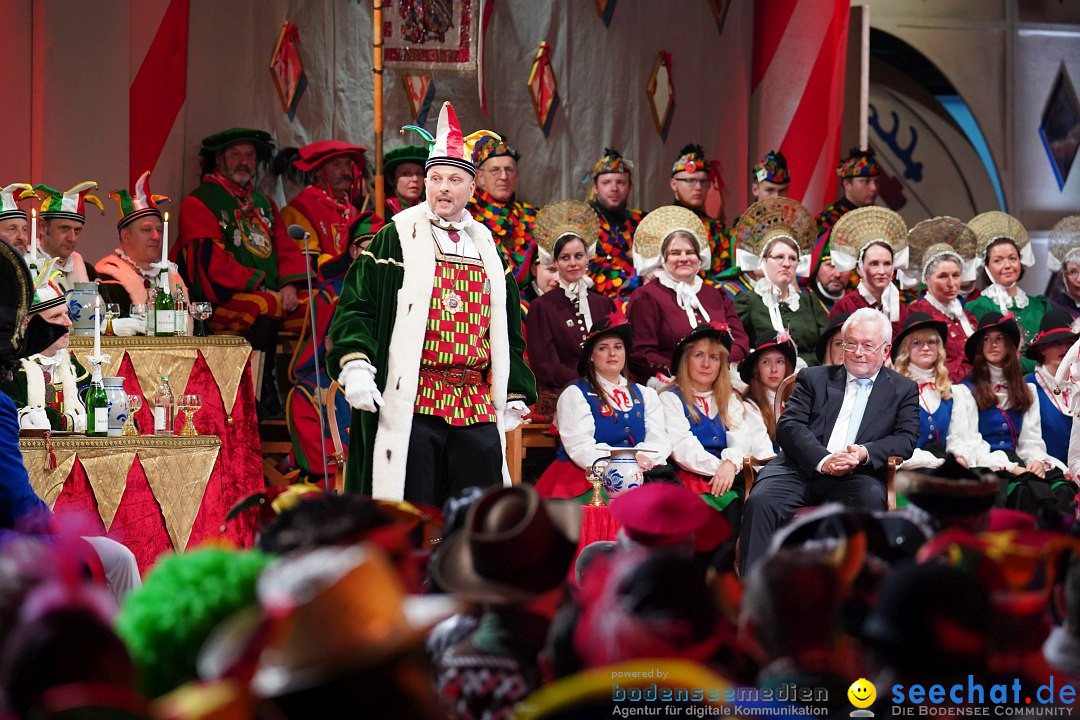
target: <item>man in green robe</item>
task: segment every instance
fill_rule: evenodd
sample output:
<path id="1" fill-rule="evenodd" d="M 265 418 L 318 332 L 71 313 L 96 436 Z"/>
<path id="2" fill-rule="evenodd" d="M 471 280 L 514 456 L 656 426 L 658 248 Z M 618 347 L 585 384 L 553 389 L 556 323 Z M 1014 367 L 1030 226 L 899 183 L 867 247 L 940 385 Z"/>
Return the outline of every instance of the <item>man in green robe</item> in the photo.
<path id="1" fill-rule="evenodd" d="M 463 138 L 451 105 L 445 102 L 426 167 L 426 201 L 395 216 L 392 223 L 381 229 L 349 270 L 330 331 L 331 349 L 327 357 L 328 372 L 342 385 L 352 410 L 345 489 L 390 499 L 438 505 L 466 487 L 509 484 L 503 433 L 515 427 L 535 399 L 535 380 L 525 364 L 517 285 L 488 229 L 471 218 L 465 207 L 474 190 L 470 143 Z"/>

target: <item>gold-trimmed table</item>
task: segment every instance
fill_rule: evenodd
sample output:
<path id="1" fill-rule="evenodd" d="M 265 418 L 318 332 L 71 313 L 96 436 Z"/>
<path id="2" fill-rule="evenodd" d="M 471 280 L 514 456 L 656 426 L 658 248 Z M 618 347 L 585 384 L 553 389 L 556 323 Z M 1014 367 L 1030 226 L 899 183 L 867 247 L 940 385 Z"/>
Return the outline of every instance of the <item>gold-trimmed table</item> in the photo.
<path id="1" fill-rule="evenodd" d="M 168 375 L 174 396 L 186 393 L 200 394 L 203 406 L 194 416 L 195 427 L 201 436 L 215 436 L 220 439 L 220 452 L 215 470 L 207 483 L 198 515 L 194 519 L 187 542 L 179 547 L 174 543 L 142 547 L 136 554 L 141 567 L 147 567 L 157 557 L 149 555 L 152 547 L 180 550 L 197 545 L 208 539 L 222 536 L 233 545 L 248 547 L 254 543 L 255 519 L 250 512 L 223 527 L 225 515 L 236 501 L 264 487 L 252 373 L 250 363 L 251 347 L 243 337 L 229 335 L 215 335 L 207 337 L 102 337 L 102 352 L 111 358 L 102 369 L 104 376 L 123 376 L 125 392 L 142 396 L 144 405 L 135 416 L 139 429 L 145 433 L 153 431 L 152 409 L 162 375 Z M 71 337 L 70 350 L 86 366 L 85 358 L 92 352 L 93 337 Z M 127 501 L 125 497 L 119 508 L 121 515 Z"/>
<path id="2" fill-rule="evenodd" d="M 141 436 L 108 438 L 77 436 L 61 436 L 49 438 L 20 438 L 20 447 L 33 489 L 65 523 L 73 523 L 85 534 L 105 533 L 128 546 L 135 553 L 141 568 L 147 568 L 162 552 L 186 549 L 219 530 L 223 517 L 204 505 L 210 486 L 220 486 L 224 480 L 220 459 L 222 446 L 218 437 Z"/>

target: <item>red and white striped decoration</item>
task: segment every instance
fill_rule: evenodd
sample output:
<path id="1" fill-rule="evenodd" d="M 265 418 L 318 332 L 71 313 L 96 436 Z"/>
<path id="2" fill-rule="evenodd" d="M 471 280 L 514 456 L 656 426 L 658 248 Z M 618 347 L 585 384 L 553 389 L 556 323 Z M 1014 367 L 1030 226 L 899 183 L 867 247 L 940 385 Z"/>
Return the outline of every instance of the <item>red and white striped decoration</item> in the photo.
<path id="1" fill-rule="evenodd" d="M 772 148 L 785 154 L 792 177 L 789 194 L 815 214 L 836 197 L 837 181 L 835 170 L 839 161 L 843 108 L 844 82 L 850 0 L 764 0 L 755 6 L 751 101 L 755 114 L 757 131 L 750 164 L 757 162 Z"/>

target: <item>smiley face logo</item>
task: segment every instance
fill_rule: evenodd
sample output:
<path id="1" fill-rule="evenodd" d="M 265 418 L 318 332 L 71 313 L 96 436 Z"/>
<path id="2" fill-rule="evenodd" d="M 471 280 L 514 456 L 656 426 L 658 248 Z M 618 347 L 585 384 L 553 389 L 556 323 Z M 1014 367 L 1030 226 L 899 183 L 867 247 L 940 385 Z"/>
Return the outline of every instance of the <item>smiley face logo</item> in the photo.
<path id="1" fill-rule="evenodd" d="M 860 678 L 849 686 L 847 695 L 849 700 L 854 707 L 864 709 L 873 704 L 876 698 L 876 689 L 873 684 L 864 678 Z"/>

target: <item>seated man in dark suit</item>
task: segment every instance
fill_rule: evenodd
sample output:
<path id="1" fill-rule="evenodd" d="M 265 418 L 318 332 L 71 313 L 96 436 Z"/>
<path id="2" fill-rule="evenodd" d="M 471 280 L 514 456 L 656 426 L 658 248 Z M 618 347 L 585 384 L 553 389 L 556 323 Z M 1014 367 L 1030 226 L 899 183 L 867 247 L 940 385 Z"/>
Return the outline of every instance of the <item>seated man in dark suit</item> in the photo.
<path id="1" fill-rule="evenodd" d="M 740 538 L 742 575 L 767 551 L 774 532 L 801 508 L 836 500 L 852 507 L 885 510 L 887 464 L 888 456 L 910 457 L 915 446 L 920 424 L 917 384 L 883 365 L 891 346 L 891 326 L 887 317 L 868 307 L 854 312 L 843 325 L 844 365 L 807 368 L 799 372 L 794 391 L 776 425 L 776 437 L 781 453 L 761 471 L 745 505 Z"/>

